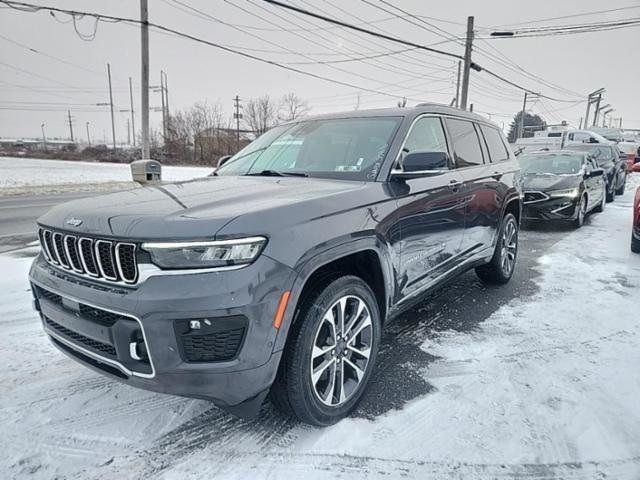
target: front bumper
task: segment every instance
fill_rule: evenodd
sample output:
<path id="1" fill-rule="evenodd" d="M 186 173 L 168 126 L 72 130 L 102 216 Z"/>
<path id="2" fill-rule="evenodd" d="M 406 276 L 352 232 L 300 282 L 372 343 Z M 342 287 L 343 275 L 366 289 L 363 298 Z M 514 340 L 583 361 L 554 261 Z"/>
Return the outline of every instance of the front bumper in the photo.
<path id="1" fill-rule="evenodd" d="M 575 198 L 568 198 L 552 198 L 542 201 L 523 204 L 523 219 L 528 220 L 576 220 L 579 210 L 579 197 Z"/>
<path id="2" fill-rule="evenodd" d="M 31 266 L 30 277 L 35 297 L 35 307 L 40 313 L 45 331 L 57 347 L 76 360 L 119 381 L 144 389 L 185 396 L 210 399 L 222 407 L 232 407 L 266 392 L 275 378 L 281 352 L 273 352 L 278 331 L 272 324 L 281 293 L 291 288 L 295 278 L 293 270 L 263 255 L 252 264 L 242 269 L 218 272 L 151 277 L 134 288 L 115 286 L 84 279 L 51 266 L 39 255 Z M 200 329 L 193 329 L 191 321 L 197 321 Z"/>

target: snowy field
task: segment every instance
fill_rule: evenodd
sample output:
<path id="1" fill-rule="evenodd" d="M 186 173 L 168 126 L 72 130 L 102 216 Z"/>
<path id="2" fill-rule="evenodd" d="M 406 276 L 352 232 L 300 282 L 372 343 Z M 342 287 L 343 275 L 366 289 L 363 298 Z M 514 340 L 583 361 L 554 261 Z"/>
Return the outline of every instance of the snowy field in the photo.
<path id="1" fill-rule="evenodd" d="M 115 383 L 74 363 L 49 344 L 30 305 L 30 291 L 25 277 L 36 248 L 0 255 L 0 361 L 4 367 L 0 376 L 0 478 L 235 479 L 367 479 L 371 478 L 470 479 L 639 479 L 640 471 L 640 255 L 630 253 L 632 187 L 578 231 L 569 231 L 538 260 L 537 291 L 529 297 L 513 298 L 470 331 L 434 329 L 419 346 L 435 359 L 414 373 L 434 387 L 402 407 L 371 418 L 351 418 L 325 429 L 304 426 L 277 416 L 268 404 L 256 420 L 238 420 L 204 402 L 150 393 Z"/>
<path id="2" fill-rule="evenodd" d="M 130 168 L 128 164 L 47 160 L 13 157 L 0 157 L 0 195 L 3 189 L 22 187 L 30 187 L 46 185 L 91 184 L 119 182 L 131 182 Z M 167 166 L 163 166 L 163 180 L 170 181 L 181 181 L 203 176 L 210 174 L 213 168 Z"/>

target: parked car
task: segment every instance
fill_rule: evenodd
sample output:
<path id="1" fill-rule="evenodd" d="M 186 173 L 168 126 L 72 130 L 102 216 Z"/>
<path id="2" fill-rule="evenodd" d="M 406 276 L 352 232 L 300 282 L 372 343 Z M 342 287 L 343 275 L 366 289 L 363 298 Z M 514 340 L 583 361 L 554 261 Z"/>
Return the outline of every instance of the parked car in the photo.
<path id="1" fill-rule="evenodd" d="M 275 404 L 309 424 L 328 425 L 352 412 L 374 372 L 383 324 L 420 301 L 426 292 L 473 267 L 483 282 L 505 284 L 513 275 L 517 259 L 521 193 L 517 185 L 518 165 L 500 129 L 479 115 L 437 105 L 425 104 L 414 108 L 356 111 L 304 119 L 273 128 L 225 162 L 212 177 L 84 199 L 57 206 L 39 219 L 41 250 L 29 273 L 43 327 L 55 346 L 79 362 L 126 384 L 161 392 L 208 399 L 238 415 L 254 415 L 269 391 Z"/>
<path id="2" fill-rule="evenodd" d="M 581 227 L 587 214 L 591 211 L 602 212 L 606 202 L 606 185 L 603 176 L 604 172 L 586 152 L 575 152 L 566 150 L 522 154 L 518 159 L 521 169 L 521 176 L 523 195 L 523 220 L 568 221 L 573 222 L 576 227 Z"/>
<path id="3" fill-rule="evenodd" d="M 616 144 L 571 144 L 565 148 L 576 151 L 588 152 L 595 160 L 599 167 L 604 170 L 607 189 L 607 202 L 611 202 L 615 200 L 615 195 L 622 195 L 625 190 L 627 170 L 626 162 L 620 156 Z"/>
<path id="4" fill-rule="evenodd" d="M 631 242 L 631 250 L 635 253 L 640 253 L 640 187 L 638 187 L 636 191 L 633 207 L 633 222 Z"/>

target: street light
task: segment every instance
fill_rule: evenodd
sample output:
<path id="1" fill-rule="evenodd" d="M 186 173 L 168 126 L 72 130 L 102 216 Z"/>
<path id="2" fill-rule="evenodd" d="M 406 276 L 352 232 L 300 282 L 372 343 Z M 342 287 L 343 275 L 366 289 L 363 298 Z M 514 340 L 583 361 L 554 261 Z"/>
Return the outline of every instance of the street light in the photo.
<path id="1" fill-rule="evenodd" d="M 41 126 L 43 142 L 43 148 L 45 152 L 47 149 L 46 140 L 45 127 L 45 123 L 42 123 Z"/>

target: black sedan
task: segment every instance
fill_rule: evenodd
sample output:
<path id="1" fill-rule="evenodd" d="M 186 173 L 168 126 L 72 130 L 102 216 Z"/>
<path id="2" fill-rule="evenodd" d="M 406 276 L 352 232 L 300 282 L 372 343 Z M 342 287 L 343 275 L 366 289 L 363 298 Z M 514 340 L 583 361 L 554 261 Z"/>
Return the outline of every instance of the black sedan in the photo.
<path id="1" fill-rule="evenodd" d="M 619 154 L 619 150 L 616 144 L 593 144 L 584 143 L 580 144 L 571 144 L 564 146 L 565 149 L 574 151 L 587 152 L 594 158 L 598 166 L 604 170 L 607 184 L 607 202 L 613 202 L 616 195 L 622 195 L 625 189 L 627 168 L 625 159 L 620 158 Z"/>
<path id="2" fill-rule="evenodd" d="M 523 220 L 528 221 L 552 220 L 572 221 L 577 228 L 583 224 L 586 214 L 591 211 L 601 212 L 604 208 L 606 200 L 606 188 L 603 171 L 586 152 L 563 151 L 545 151 L 526 154 L 518 157 L 521 168 L 521 179 L 524 198 L 523 205 Z"/>

